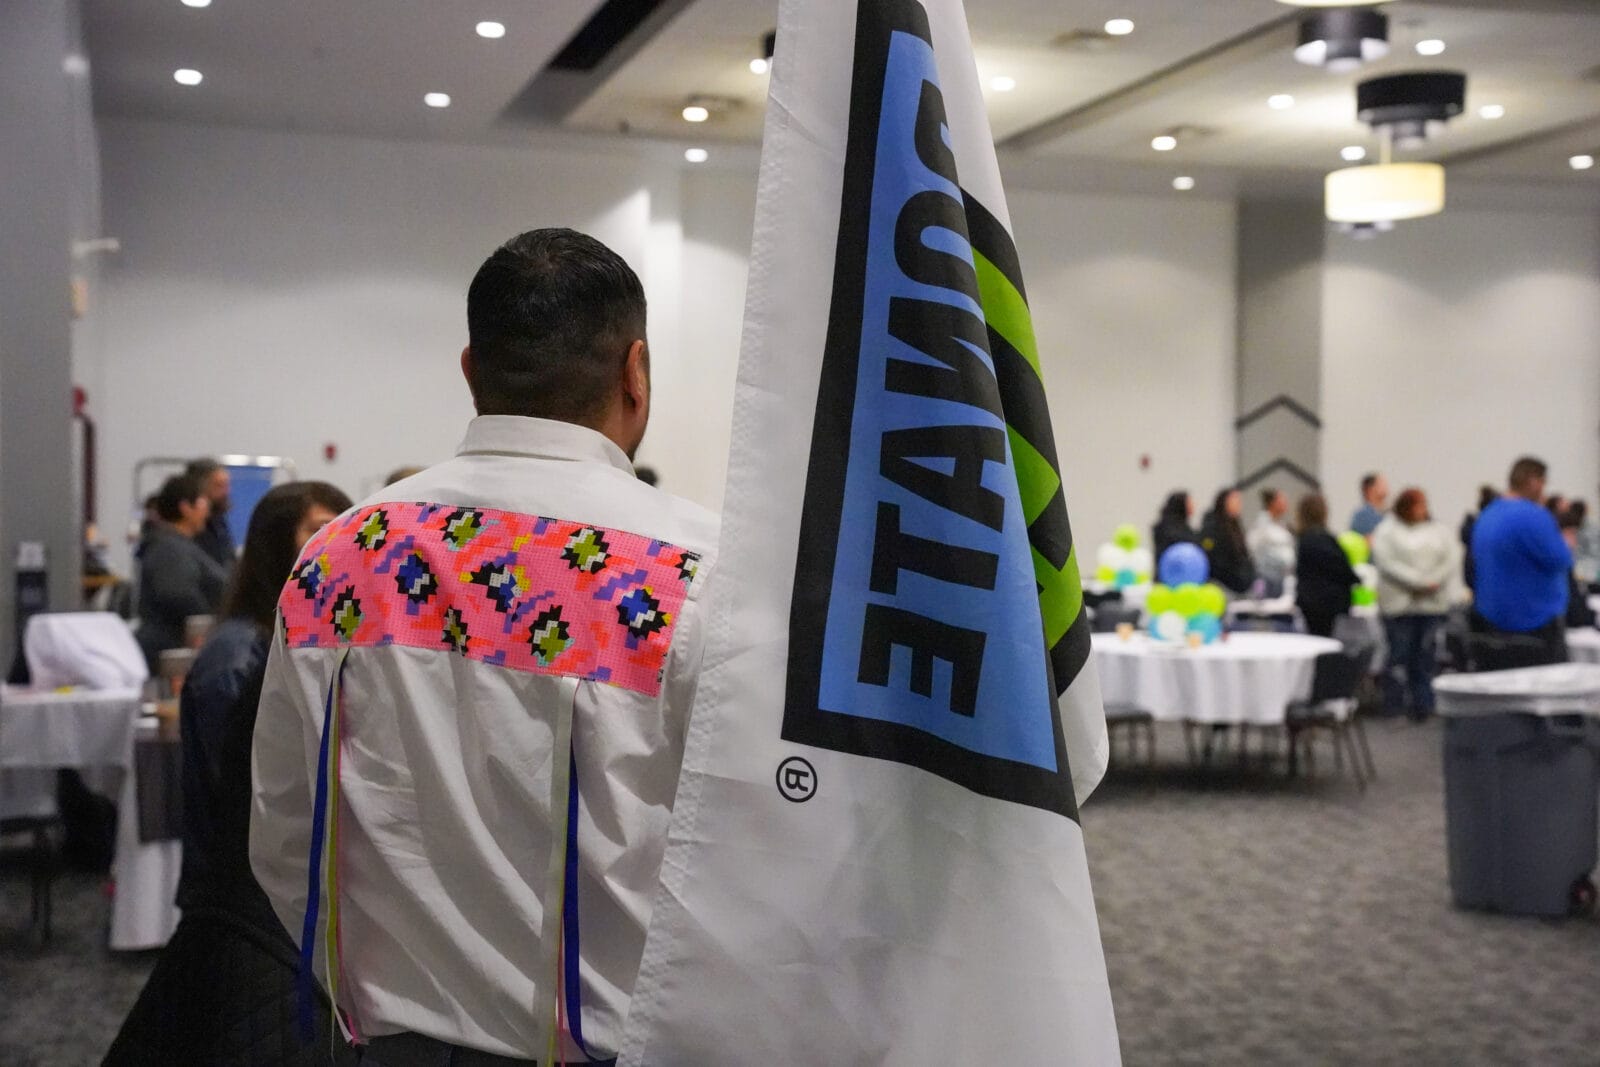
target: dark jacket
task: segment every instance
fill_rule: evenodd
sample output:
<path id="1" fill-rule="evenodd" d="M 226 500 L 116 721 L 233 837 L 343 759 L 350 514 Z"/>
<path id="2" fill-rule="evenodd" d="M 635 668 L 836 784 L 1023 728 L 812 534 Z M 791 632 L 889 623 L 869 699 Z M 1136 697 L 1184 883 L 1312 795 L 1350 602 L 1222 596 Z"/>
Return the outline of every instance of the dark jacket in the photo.
<path id="1" fill-rule="evenodd" d="M 1199 543 L 1199 537 L 1189 524 L 1187 513 L 1187 495 L 1176 493 L 1168 497 L 1152 530 L 1152 541 L 1157 562 L 1168 547 L 1178 543 Z"/>
<path id="2" fill-rule="evenodd" d="M 227 581 L 227 572 L 199 548 L 194 541 L 163 523 L 152 525 L 140 549 L 138 608 L 140 625 L 137 636 L 152 673 L 157 670 L 160 651 L 184 646 L 186 618 L 193 615 L 215 614 L 219 610 Z"/>
<path id="3" fill-rule="evenodd" d="M 224 515 L 213 514 L 208 520 L 206 527 L 195 537 L 195 544 L 209 557 L 225 570 L 231 569 L 237 558 L 237 551 L 231 530 Z"/>
<path id="4" fill-rule="evenodd" d="M 1255 581 L 1256 571 L 1240 522 L 1214 510 L 1207 515 L 1201 531 L 1200 542 L 1209 557 L 1211 580 L 1236 593 L 1245 593 Z"/>
<path id="5" fill-rule="evenodd" d="M 1296 603 L 1305 616 L 1310 632 L 1330 637 L 1333 619 L 1349 611 L 1353 588 L 1359 584 L 1360 580 L 1339 542 L 1324 528 L 1303 532 L 1298 540 L 1296 574 Z"/>
<path id="6" fill-rule="evenodd" d="M 248 855 L 251 741 L 270 637 L 247 620 L 229 619 L 220 625 L 202 650 L 186 680 L 181 700 L 184 807 L 183 866 L 178 895 L 182 918 L 104 1060 L 105 1067 L 139 1067 L 151 1063 L 204 1064 L 219 1067 L 281 1067 L 352 1062 L 341 1040 L 330 1055 L 331 1015 L 319 989 L 313 1014 L 315 1037 L 304 1045 L 296 1028 L 298 953 L 250 870 Z"/>
<path id="7" fill-rule="evenodd" d="M 271 929 L 279 926 L 268 901 L 251 873 L 248 851 L 251 783 L 250 748 L 271 637 L 247 619 L 224 620 L 205 644 L 187 677 L 182 691 L 180 720 L 184 806 L 182 873 L 178 891 L 178 905 L 186 910 L 209 903 L 237 909 L 247 918 L 265 917 Z"/>

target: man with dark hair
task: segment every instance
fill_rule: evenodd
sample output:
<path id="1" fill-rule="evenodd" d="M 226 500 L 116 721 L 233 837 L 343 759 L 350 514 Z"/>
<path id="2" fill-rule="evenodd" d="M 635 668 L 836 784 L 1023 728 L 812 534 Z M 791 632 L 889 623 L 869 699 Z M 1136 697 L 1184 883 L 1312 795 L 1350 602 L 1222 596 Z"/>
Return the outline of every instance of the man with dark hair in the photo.
<path id="1" fill-rule="evenodd" d="M 195 544 L 222 567 L 231 568 L 237 556 L 236 545 L 226 518 L 231 506 L 231 477 L 228 469 L 215 459 L 201 457 L 188 464 L 184 473 L 198 478 L 209 501 L 210 513 L 205 526 L 195 538 Z"/>
<path id="2" fill-rule="evenodd" d="M 1547 466 L 1535 457 L 1518 458 L 1509 475 L 1509 493 L 1480 512 L 1471 536 L 1475 575 L 1474 627 L 1481 632 L 1537 642 L 1544 647 L 1540 657 L 1548 662 L 1564 662 L 1567 658 L 1564 623 L 1568 597 L 1568 577 L 1573 565 L 1572 554 L 1554 518 L 1544 506 Z"/>
<path id="3" fill-rule="evenodd" d="M 643 948 L 702 655 L 701 590 L 717 540 L 716 516 L 641 482 L 630 461 L 647 428 L 651 395 L 643 288 L 626 262 L 596 240 L 568 229 L 522 233 L 488 257 L 468 289 L 468 345 L 459 362 L 478 411 L 456 456 L 381 492 L 331 524 L 307 546 L 283 596 L 254 738 L 253 869 L 280 917 L 326 982 L 344 1027 L 366 1041 L 363 1064 L 605 1062 L 618 1051 Z"/>
<path id="4" fill-rule="evenodd" d="M 1374 472 L 1365 475 L 1361 481 L 1361 492 L 1363 503 L 1352 516 L 1350 523 L 1350 530 L 1369 538 L 1384 517 L 1389 491 L 1388 483 L 1382 473 Z"/>

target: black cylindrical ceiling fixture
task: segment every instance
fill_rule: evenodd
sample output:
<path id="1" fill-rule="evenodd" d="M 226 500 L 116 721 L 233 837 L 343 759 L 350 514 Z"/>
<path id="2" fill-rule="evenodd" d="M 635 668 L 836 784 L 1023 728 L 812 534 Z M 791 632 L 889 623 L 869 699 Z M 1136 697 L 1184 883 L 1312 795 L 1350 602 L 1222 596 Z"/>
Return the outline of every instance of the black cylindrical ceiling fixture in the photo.
<path id="1" fill-rule="evenodd" d="M 1388 55 L 1388 19 L 1382 12 L 1370 7 L 1329 8 L 1308 16 L 1300 22 L 1298 44 L 1294 51 L 1295 60 L 1308 65 L 1322 66 L 1335 73 L 1346 72 Z"/>
<path id="2" fill-rule="evenodd" d="M 1367 80 L 1357 86 L 1358 119 L 1377 129 L 1387 126 L 1397 147 L 1413 147 L 1425 142 L 1430 128 L 1460 114 L 1464 108 L 1466 76 L 1460 72 L 1432 71 L 1391 75 Z"/>

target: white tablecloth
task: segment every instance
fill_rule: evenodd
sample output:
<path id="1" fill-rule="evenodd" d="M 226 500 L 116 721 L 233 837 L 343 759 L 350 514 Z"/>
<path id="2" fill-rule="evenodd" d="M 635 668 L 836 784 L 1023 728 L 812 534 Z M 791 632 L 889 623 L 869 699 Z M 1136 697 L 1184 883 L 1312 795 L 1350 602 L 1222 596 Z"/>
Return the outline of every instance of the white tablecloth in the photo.
<path id="1" fill-rule="evenodd" d="M 1160 720 L 1215 723 L 1282 724 L 1288 704 L 1309 698 L 1317 655 L 1342 650 L 1338 641 L 1306 635 L 1238 632 L 1224 641 L 1196 649 L 1168 646 L 1138 633 L 1126 640 L 1115 634 L 1093 634 L 1093 650 L 1103 698 L 1107 704 L 1126 704 L 1148 711 Z"/>
<path id="2" fill-rule="evenodd" d="M 140 719 L 140 693 L 136 690 L 34 692 L 4 686 L 0 691 L 0 771 L 25 773 L 68 767 L 92 772 L 90 785 L 108 785 L 118 798 L 118 827 L 112 873 L 117 887 L 112 906 L 110 946 L 119 950 L 154 948 L 164 945 L 177 925 L 178 913 L 173 901 L 181 865 L 181 844 L 175 840 L 142 845 L 138 836 L 138 810 L 132 766 L 135 739 L 154 738 L 158 730 L 157 719 Z"/>
<path id="3" fill-rule="evenodd" d="M 1591 628 L 1569 630 L 1567 634 L 1567 646 L 1572 661 L 1576 663 L 1600 664 L 1600 630 Z"/>

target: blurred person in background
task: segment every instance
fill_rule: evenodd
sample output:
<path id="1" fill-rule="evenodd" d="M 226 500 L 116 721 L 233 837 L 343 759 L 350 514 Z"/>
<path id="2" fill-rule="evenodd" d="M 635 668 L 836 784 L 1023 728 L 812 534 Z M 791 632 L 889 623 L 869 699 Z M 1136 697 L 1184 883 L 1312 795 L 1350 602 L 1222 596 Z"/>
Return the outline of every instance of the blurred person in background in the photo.
<path id="1" fill-rule="evenodd" d="M 111 1064 L 235 1062 L 227 1054 L 237 1046 L 236 1028 L 250 1024 L 261 1063 L 306 1064 L 329 1063 L 329 1015 L 323 1005 L 318 1022 L 321 1039 L 302 1046 L 289 1023 L 294 1016 L 296 949 L 251 871 L 248 852 L 251 787 L 251 742 L 279 595 L 305 542 L 352 503 L 347 496 L 327 482 L 295 482 L 272 488 L 256 506 L 220 622 L 198 656 L 181 693 L 183 856 L 177 901 L 183 916 L 105 1062 Z M 267 1024 L 251 1023 L 258 1012 Z"/>
<path id="2" fill-rule="evenodd" d="M 1201 529 L 1201 545 L 1206 552 L 1210 563 L 1211 579 L 1234 594 L 1245 594 L 1256 581 L 1256 573 L 1240 518 L 1242 511 L 1242 494 L 1235 488 L 1223 488 L 1215 497 L 1212 509 L 1206 516 Z"/>
<path id="3" fill-rule="evenodd" d="M 1499 491 L 1490 485 L 1480 486 L 1476 510 L 1465 515 L 1460 525 L 1459 538 L 1463 548 L 1463 576 L 1466 587 L 1470 590 L 1475 587 L 1474 564 L 1471 550 L 1472 536 L 1478 516 L 1500 496 Z"/>
<path id="4" fill-rule="evenodd" d="M 154 499 L 155 521 L 148 526 L 138 553 L 140 563 L 137 601 L 140 624 L 137 637 L 153 676 L 157 673 L 161 651 L 185 646 L 185 619 L 194 615 L 213 615 L 219 609 L 228 580 L 227 571 L 199 546 L 196 540 L 207 525 L 211 506 L 200 477 L 186 472 L 167 479 Z"/>
<path id="5" fill-rule="evenodd" d="M 1295 548 L 1295 536 L 1286 521 L 1290 506 L 1287 494 L 1280 490 L 1269 488 L 1261 492 L 1262 507 L 1248 533 L 1247 541 L 1251 557 L 1258 574 L 1264 583 L 1266 596 L 1279 596 L 1283 592 L 1286 578 L 1294 573 L 1296 555 Z"/>
<path id="6" fill-rule="evenodd" d="M 1389 647 L 1388 664 L 1382 680 L 1386 707 L 1391 713 L 1407 712 L 1414 721 L 1421 721 L 1433 713 L 1435 705 L 1432 683 L 1436 667 L 1436 635 L 1451 607 L 1459 598 L 1462 550 L 1455 532 L 1432 519 L 1424 492 L 1410 487 L 1401 493 L 1391 514 L 1380 523 L 1372 537 L 1372 561 L 1378 572 L 1377 596 Z"/>
<path id="7" fill-rule="evenodd" d="M 184 471 L 200 479 L 205 494 L 209 502 L 210 512 L 205 526 L 195 539 L 197 545 L 224 569 L 231 568 L 237 556 L 237 551 L 227 516 L 231 508 L 231 476 L 229 470 L 218 461 L 209 457 L 193 460 Z"/>
<path id="8" fill-rule="evenodd" d="M 1586 509 L 1580 500 L 1568 505 L 1558 522 L 1562 534 L 1574 556 L 1574 565 L 1569 574 L 1567 607 L 1565 617 L 1566 628 L 1580 628 L 1596 626 L 1596 615 L 1588 602 L 1587 585 L 1580 577 L 1582 562 L 1578 555 Z"/>
<path id="9" fill-rule="evenodd" d="M 1316 636 L 1331 637 L 1335 620 L 1349 611 L 1352 601 L 1352 590 L 1361 582 L 1344 550 L 1327 528 L 1328 510 L 1326 499 L 1319 493 L 1310 493 L 1301 498 L 1297 511 L 1298 532 L 1296 571 L 1296 604 L 1305 618 L 1308 631 Z"/>
<path id="10" fill-rule="evenodd" d="M 1176 543 L 1199 543 L 1199 537 L 1190 524 L 1194 509 L 1192 501 L 1187 491 L 1177 490 L 1169 494 L 1152 529 L 1152 541 L 1157 561 L 1167 548 Z"/>
<path id="11" fill-rule="evenodd" d="M 1381 522 L 1387 507 L 1389 488 L 1386 478 L 1379 471 L 1364 475 L 1360 484 L 1363 503 L 1352 515 L 1349 528 L 1365 537 L 1370 538 L 1377 526 Z"/>
<path id="12" fill-rule="evenodd" d="M 1566 662 L 1565 621 L 1573 556 L 1556 520 L 1543 505 L 1548 466 L 1535 457 L 1522 457 L 1511 467 L 1508 493 L 1483 511 L 1474 526 L 1472 547 L 1476 583 L 1472 625 L 1478 633 L 1531 639 L 1543 645 L 1547 663 Z"/>
<path id="13" fill-rule="evenodd" d="M 1586 502 L 1580 499 L 1570 502 L 1568 509 L 1568 516 L 1575 531 L 1573 538 L 1573 548 L 1575 559 L 1574 569 L 1579 583 L 1587 594 L 1600 579 L 1600 527 L 1589 516 Z"/>

